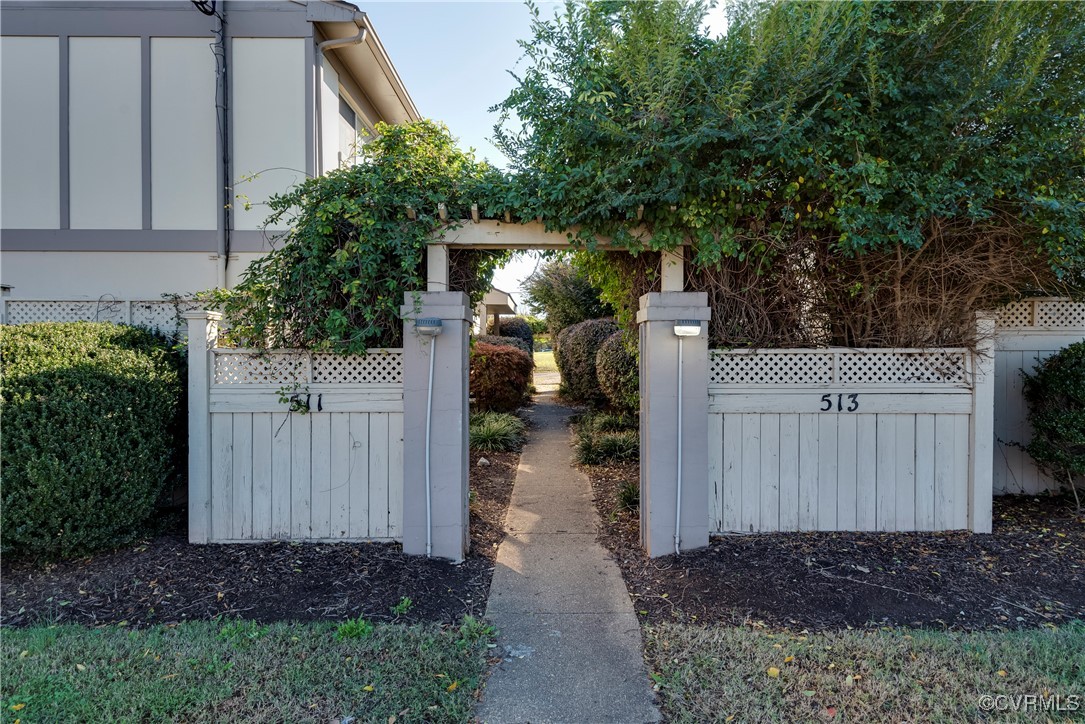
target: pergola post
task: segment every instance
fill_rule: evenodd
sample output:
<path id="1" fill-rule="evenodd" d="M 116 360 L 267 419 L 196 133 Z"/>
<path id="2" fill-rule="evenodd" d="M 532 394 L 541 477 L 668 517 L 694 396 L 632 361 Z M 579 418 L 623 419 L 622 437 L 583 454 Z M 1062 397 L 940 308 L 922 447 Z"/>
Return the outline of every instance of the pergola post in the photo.
<path id="1" fill-rule="evenodd" d="M 707 326 L 710 315 L 706 293 L 663 292 L 646 294 L 641 299 L 637 320 L 640 328 L 641 542 L 650 556 L 655 557 L 707 546 L 709 537 L 708 442 L 708 396 L 709 364 Z"/>
<path id="2" fill-rule="evenodd" d="M 403 346 L 404 471 L 403 508 L 403 550 L 409 554 L 426 555 L 428 539 L 432 556 L 459 561 L 463 560 L 469 545 L 468 532 L 469 455 L 468 450 L 468 338 L 472 321 L 471 301 L 463 292 L 441 292 L 406 293 L 401 313 L 404 323 Z M 432 329 L 435 320 L 440 320 L 440 333 L 434 336 L 423 335 L 416 328 L 416 321 L 425 319 Z M 427 516 L 427 466 L 428 472 L 429 503 Z M 430 387 L 432 361 L 432 399 Z"/>

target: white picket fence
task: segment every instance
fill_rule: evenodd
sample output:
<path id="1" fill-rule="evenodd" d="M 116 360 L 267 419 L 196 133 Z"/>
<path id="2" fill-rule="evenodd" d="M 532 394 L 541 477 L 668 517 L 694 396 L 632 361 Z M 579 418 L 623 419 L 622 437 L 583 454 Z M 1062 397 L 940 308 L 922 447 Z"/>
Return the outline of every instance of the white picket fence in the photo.
<path id="1" fill-rule="evenodd" d="M 710 532 L 741 532 L 817 530 L 901 531 L 965 529 L 990 531 L 991 392 L 994 386 L 988 362 L 964 349 L 830 349 L 710 351 L 709 420 Z"/>
<path id="2" fill-rule="evenodd" d="M 1031 441 L 1031 429 L 1027 421 L 1027 406 L 1022 393 L 1022 371 L 1032 372 L 1039 363 L 1066 346 L 1085 339 L 1085 303 L 1055 298 L 1028 299 L 1005 306 L 998 312 L 995 360 L 996 387 L 994 405 L 994 428 L 996 441 L 994 451 L 994 494 L 1034 494 L 1049 490 L 1057 490 L 1061 485 L 1039 469 L 1029 455 L 1020 446 Z"/>
<path id="3" fill-rule="evenodd" d="M 154 329 L 167 334 L 173 334 L 185 327 L 181 313 L 200 307 L 198 303 L 186 300 L 175 301 L 162 299 L 146 300 L 118 299 L 108 294 L 97 299 L 58 300 L 54 299 L 0 299 L 0 324 L 23 324 L 39 322 L 107 322 L 129 324 Z"/>
<path id="4" fill-rule="evenodd" d="M 275 540 L 399 540 L 402 535 L 403 503 L 403 406 L 402 349 L 372 350 L 361 358 L 290 351 L 266 352 L 215 347 L 213 332 L 205 349 L 190 345 L 190 410 L 189 539 L 195 543 Z M 189 328 L 195 339 L 201 339 L 199 329 Z"/>

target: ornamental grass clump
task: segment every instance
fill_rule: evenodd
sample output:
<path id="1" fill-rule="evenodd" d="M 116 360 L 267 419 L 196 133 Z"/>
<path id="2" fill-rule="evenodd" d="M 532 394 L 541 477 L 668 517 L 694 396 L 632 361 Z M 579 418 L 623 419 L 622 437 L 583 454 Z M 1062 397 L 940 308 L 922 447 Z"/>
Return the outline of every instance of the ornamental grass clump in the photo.
<path id="1" fill-rule="evenodd" d="M 519 449 L 523 441 L 526 427 L 522 419 L 511 413 L 487 412 L 471 414 L 469 425 L 469 440 L 471 449 L 483 452 L 511 452 Z"/>
<path id="2" fill-rule="evenodd" d="M 3 378 L 2 493 L 2 549 L 4 554 L 52 559 L 86 554 L 125 542 L 140 534 L 164 488 L 181 470 L 184 437 L 182 363 L 167 339 L 137 328 L 103 323 L 43 323 L 0 327 Z"/>

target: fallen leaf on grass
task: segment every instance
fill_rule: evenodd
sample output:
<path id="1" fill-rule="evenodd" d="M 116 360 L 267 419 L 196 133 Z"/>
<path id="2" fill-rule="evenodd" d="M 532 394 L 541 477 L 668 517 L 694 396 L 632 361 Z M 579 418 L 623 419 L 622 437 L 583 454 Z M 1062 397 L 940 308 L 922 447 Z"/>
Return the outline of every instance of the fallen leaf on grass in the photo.
<path id="1" fill-rule="evenodd" d="M 375 691 L 375 688 L 371 685 L 367 685 L 363 687 L 363 691 L 371 692 Z"/>
<path id="2" fill-rule="evenodd" d="M 76 664 L 76 669 L 81 672 L 86 670 L 86 666 L 82 664 Z"/>
<path id="3" fill-rule="evenodd" d="M 785 657 L 784 659 L 784 663 L 790 663 L 794 660 L 794 656 L 788 655 L 790 656 Z"/>
<path id="4" fill-rule="evenodd" d="M 458 681 L 453 681 L 446 689 L 447 692 L 451 692 L 455 691 L 458 687 L 459 686 Z"/>
<path id="5" fill-rule="evenodd" d="M 767 670 L 767 675 L 771 678 L 778 678 L 780 674 L 780 669 L 776 667 L 769 667 Z"/>

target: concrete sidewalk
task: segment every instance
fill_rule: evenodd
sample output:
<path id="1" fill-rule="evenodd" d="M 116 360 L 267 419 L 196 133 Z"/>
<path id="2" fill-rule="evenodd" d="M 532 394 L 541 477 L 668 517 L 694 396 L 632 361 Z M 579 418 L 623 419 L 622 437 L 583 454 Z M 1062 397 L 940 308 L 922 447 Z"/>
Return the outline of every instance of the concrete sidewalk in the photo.
<path id="1" fill-rule="evenodd" d="M 571 411 L 540 395 L 532 414 L 536 425 L 522 455 L 506 523 L 507 536 L 500 546 L 486 614 L 500 632 L 498 643 L 504 657 L 486 684 L 476 715 L 484 722 L 496 724 L 519 722 L 601 723 L 606 722 L 655 722 L 660 720 L 643 661 L 639 623 L 617 565 L 596 539 L 596 518 L 589 480 L 572 466 L 569 433 L 565 422 Z"/>

